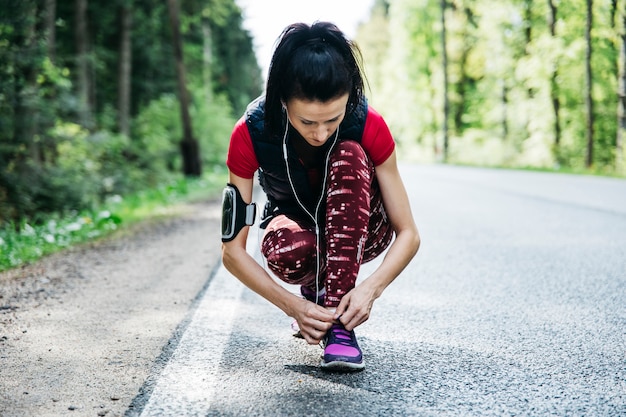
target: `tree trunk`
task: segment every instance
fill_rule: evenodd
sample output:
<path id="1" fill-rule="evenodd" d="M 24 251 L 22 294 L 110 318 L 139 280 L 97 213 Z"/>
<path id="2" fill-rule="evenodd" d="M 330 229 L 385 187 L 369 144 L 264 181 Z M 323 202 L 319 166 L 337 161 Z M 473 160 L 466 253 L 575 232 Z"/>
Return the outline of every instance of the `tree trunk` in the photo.
<path id="1" fill-rule="evenodd" d="M 53 64 L 56 59 L 56 0 L 45 0 L 45 20 L 44 25 L 47 38 L 47 53 L 48 57 Z"/>
<path id="2" fill-rule="evenodd" d="M 585 87 L 586 91 L 585 97 L 586 103 L 587 125 L 586 133 L 587 139 L 587 144 L 586 167 L 590 168 L 593 164 L 594 130 L 593 97 L 592 99 L 592 68 L 591 64 L 592 54 L 592 44 L 591 33 L 593 22 L 593 13 L 592 15 L 593 4 L 593 0 L 586 0 L 586 27 L 585 31 L 586 47 L 585 65 L 586 73 L 586 83 Z"/>
<path id="3" fill-rule="evenodd" d="M 622 173 L 624 169 L 624 136 L 626 132 L 626 32 L 624 31 L 626 28 L 626 10 L 622 16 L 623 23 L 623 27 L 621 35 L 621 45 L 619 61 L 621 62 L 619 81 L 618 102 L 618 120 L 616 144 L 616 170 L 618 173 Z"/>
<path id="4" fill-rule="evenodd" d="M 533 0 L 524 0 L 524 22 L 525 28 L 524 26 L 525 47 L 524 52 L 526 55 L 530 55 L 530 49 L 529 47 L 532 40 L 532 14 Z"/>
<path id="5" fill-rule="evenodd" d="M 186 77 L 183 56 L 182 37 L 181 39 L 179 16 L 179 6 L 177 0 L 167 0 L 168 9 L 172 33 L 178 83 L 180 107 L 183 132 L 183 138 L 181 141 L 181 149 L 183 161 L 183 173 L 187 176 L 201 176 L 201 162 L 199 152 L 199 146 L 193 135 L 189 110 L 189 95 L 186 84 Z"/>
<path id="6" fill-rule="evenodd" d="M 211 101 L 213 92 L 212 81 L 212 66 L 213 62 L 212 39 L 212 34 L 209 19 L 203 16 L 201 23 L 203 36 L 203 77 L 206 99 Z"/>
<path id="7" fill-rule="evenodd" d="M 533 27 L 532 15 L 533 4 L 533 0 L 524 0 L 524 5 L 523 3 L 524 11 L 524 48 L 523 53 L 525 57 L 531 57 L 531 45 L 533 33 L 532 31 Z M 535 89 L 530 86 L 526 79 L 524 82 L 525 86 L 526 98 L 524 107 L 524 128 L 527 138 L 531 136 L 530 119 L 531 121 L 532 115 L 530 109 L 533 104 L 532 103 L 535 96 Z"/>
<path id="8" fill-rule="evenodd" d="M 561 138 L 560 107 L 560 103 L 557 79 L 558 79 L 558 63 L 555 59 L 552 64 L 553 66 L 550 79 L 550 93 L 554 117 L 554 150 L 556 155 L 558 155 Z M 548 0 L 549 10 L 550 8 L 549 23 L 550 34 L 553 40 L 556 40 L 556 32 L 557 12 L 558 12 L 555 0 Z"/>
<path id="9" fill-rule="evenodd" d="M 461 35 L 463 40 L 462 52 L 459 61 L 459 71 L 460 73 L 458 81 L 456 84 L 456 94 L 457 98 L 455 107 L 452 111 L 453 115 L 455 134 L 457 136 L 462 136 L 464 132 L 464 127 L 463 117 L 466 112 L 466 95 L 469 78 L 467 71 L 467 62 L 472 46 L 471 42 L 467 42 L 471 35 L 469 34 L 470 27 L 475 28 L 473 12 L 468 5 L 461 8 L 464 14 L 467 22 Z"/>
<path id="10" fill-rule="evenodd" d="M 47 55 L 50 62 L 54 65 L 56 61 L 56 18 L 57 0 L 45 0 L 44 5 L 45 9 L 42 23 L 43 25 Z M 53 163 L 57 154 L 57 150 L 55 144 L 50 140 L 44 140 L 40 147 L 41 159 L 42 163 Z M 55 120 L 55 115 L 48 115 L 47 117 L 43 117 L 39 129 L 43 131 L 54 126 Z M 53 101 L 57 100 L 56 89 L 48 94 L 47 100 Z"/>
<path id="11" fill-rule="evenodd" d="M 463 119 L 466 109 L 466 89 L 468 81 L 468 77 L 466 69 L 467 60 L 469 52 L 469 48 L 464 45 L 459 64 L 459 70 L 460 72 L 458 81 L 456 84 L 456 97 L 454 109 L 452 110 L 454 125 L 454 134 L 461 137 L 464 131 Z"/>
<path id="12" fill-rule="evenodd" d="M 509 91 L 505 77 L 501 81 L 501 112 L 502 134 L 502 138 L 505 142 L 507 140 L 509 132 L 508 119 L 508 91 Z"/>
<path id="13" fill-rule="evenodd" d="M 131 82 L 132 56 L 131 42 L 132 24 L 132 7 L 128 2 L 120 7 L 120 25 L 121 29 L 120 38 L 120 42 L 118 84 L 118 130 L 122 135 L 130 136 L 130 112 L 131 90 L 130 86 Z"/>
<path id="14" fill-rule="evenodd" d="M 443 160 L 448 161 L 449 143 L 448 121 L 449 117 L 450 109 L 448 89 L 448 56 L 447 47 L 446 18 L 447 0 L 441 0 L 441 26 L 442 24 L 441 33 L 442 55 L 443 77 L 444 90 L 443 95 L 443 124 L 442 128 L 443 134 Z"/>
<path id="15" fill-rule="evenodd" d="M 25 7 L 25 14 L 16 30 L 19 34 L 17 44 L 19 44 L 23 51 L 22 55 L 13 63 L 16 68 L 16 77 L 19 81 L 14 83 L 14 126 L 13 135 L 14 143 L 24 149 L 28 149 L 28 158 L 33 162 L 38 164 L 42 161 L 40 144 L 34 140 L 38 129 L 37 84 L 36 80 L 38 71 L 37 64 L 37 33 L 36 29 L 39 12 L 36 1 L 32 4 Z"/>
<path id="16" fill-rule="evenodd" d="M 87 25 L 87 12 L 88 0 L 75 0 L 75 32 L 76 54 L 77 86 L 77 90 L 79 102 L 79 123 L 84 127 L 93 128 L 92 117 L 92 112 L 90 96 L 91 90 L 90 81 L 91 77 Z"/>

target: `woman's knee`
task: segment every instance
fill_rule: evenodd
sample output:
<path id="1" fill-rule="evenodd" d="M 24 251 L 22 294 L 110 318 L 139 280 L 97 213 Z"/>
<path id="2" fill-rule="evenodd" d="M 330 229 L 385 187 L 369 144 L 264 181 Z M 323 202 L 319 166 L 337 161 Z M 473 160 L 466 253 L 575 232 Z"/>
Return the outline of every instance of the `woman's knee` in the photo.
<path id="1" fill-rule="evenodd" d="M 307 285 L 314 281 L 316 269 L 316 259 L 319 255 L 314 234 L 307 230 L 292 230 L 288 228 L 280 228 L 266 232 L 261 245 L 261 251 L 267 261 L 268 266 L 273 273 L 282 280 L 290 284 L 299 285 Z"/>
<path id="2" fill-rule="evenodd" d="M 343 140 L 338 143 L 333 155 L 336 159 L 346 160 L 346 158 L 351 159 L 353 158 L 366 164 L 371 164 L 370 158 L 360 143 L 356 141 L 352 140 Z"/>
<path id="3" fill-rule="evenodd" d="M 295 250 L 283 251 L 277 251 L 269 254 L 266 259 L 269 269 L 280 279 L 288 284 L 297 285 L 309 285 L 315 281 L 316 272 L 315 257 L 311 251 L 296 248 Z"/>
<path id="4" fill-rule="evenodd" d="M 365 180 L 365 184 L 371 185 L 371 181 L 373 178 L 374 170 L 372 161 L 360 143 L 352 140 L 340 141 L 331 156 L 330 167 L 330 186 L 339 185 L 346 181 Z"/>

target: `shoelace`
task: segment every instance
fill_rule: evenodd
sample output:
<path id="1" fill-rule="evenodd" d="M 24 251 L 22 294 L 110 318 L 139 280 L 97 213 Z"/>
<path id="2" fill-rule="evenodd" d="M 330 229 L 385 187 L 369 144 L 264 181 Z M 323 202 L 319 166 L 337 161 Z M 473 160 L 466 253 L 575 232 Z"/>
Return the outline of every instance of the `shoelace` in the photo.
<path id="1" fill-rule="evenodd" d="M 331 330 L 333 334 L 334 343 L 341 344 L 341 345 L 353 347 L 351 332 L 348 331 L 342 328 L 336 327 Z"/>

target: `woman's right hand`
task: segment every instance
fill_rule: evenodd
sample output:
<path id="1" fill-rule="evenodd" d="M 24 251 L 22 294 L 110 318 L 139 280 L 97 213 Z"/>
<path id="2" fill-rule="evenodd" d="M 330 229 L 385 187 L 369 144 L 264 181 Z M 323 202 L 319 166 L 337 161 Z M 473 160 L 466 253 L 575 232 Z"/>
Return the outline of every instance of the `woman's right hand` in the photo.
<path id="1" fill-rule="evenodd" d="M 294 309 L 294 318 L 297 322 L 302 336 L 310 345 L 319 344 L 330 328 L 334 321 L 334 312 L 307 300 L 299 298 Z"/>

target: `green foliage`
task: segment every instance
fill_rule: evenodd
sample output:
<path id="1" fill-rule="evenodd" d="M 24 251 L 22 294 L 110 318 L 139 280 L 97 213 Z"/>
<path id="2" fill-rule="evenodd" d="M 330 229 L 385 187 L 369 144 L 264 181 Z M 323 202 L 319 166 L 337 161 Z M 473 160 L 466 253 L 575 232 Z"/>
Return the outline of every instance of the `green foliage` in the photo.
<path id="1" fill-rule="evenodd" d="M 23 221 L 18 225 L 12 224 L 4 225 L 0 230 L 0 271 L 12 268 L 25 263 L 39 259 L 43 256 L 78 243 L 90 240 L 107 234 L 117 228 L 122 219 L 107 211 L 99 212 L 84 212 L 61 218 L 50 218 L 41 225 L 35 226 Z"/>
<path id="2" fill-rule="evenodd" d="M 228 97 L 235 114 L 242 114 L 250 100 L 250 97 L 256 97 L 261 93 L 262 83 L 261 72 L 252 49 L 252 40 L 249 34 L 243 30 L 233 31 L 231 27 L 242 27 L 242 18 L 240 12 L 232 13 L 222 25 L 215 24 L 212 31 L 213 36 L 214 60 L 212 69 L 214 89 L 217 93 L 221 93 Z"/>
<path id="3" fill-rule="evenodd" d="M 231 133 L 237 118 L 232 116 L 234 113 L 230 106 L 230 102 L 225 95 L 217 95 L 209 98 L 202 94 L 202 90 L 198 89 L 194 97 L 194 105 L 192 108 L 192 117 L 194 130 L 200 145 L 201 154 L 203 165 L 212 169 L 219 167 L 225 167 L 225 160 Z"/>
<path id="4" fill-rule="evenodd" d="M 134 134 L 138 139 L 139 145 L 142 149 L 144 154 L 154 156 L 154 164 L 160 164 L 163 171 L 167 169 L 174 170 L 179 169 L 181 165 L 180 156 L 177 150 L 176 144 L 182 136 L 182 129 L 181 125 L 179 103 L 177 97 L 173 94 L 164 94 L 159 99 L 151 101 L 145 108 L 141 110 L 135 119 L 134 130 Z"/>
<path id="5" fill-rule="evenodd" d="M 118 195 L 109 197 L 106 202 L 91 210 L 74 211 L 63 215 L 55 213 L 44 216 L 36 223 L 23 220 L 18 223 L 8 223 L 0 226 L 0 272 L 38 259 L 46 255 L 67 247 L 106 236 L 115 231 L 126 228 L 139 221 L 166 216 L 173 214 L 177 203 L 192 201 L 212 195 L 224 184 L 225 174 L 210 174 L 201 179 L 193 179 L 179 178 L 159 187 L 147 189 L 123 197 Z"/>
<path id="6" fill-rule="evenodd" d="M 135 133 L 139 140 L 143 152 L 150 156 L 153 164 L 158 164 L 157 169 L 179 171 L 182 163 L 178 149 L 179 143 L 182 137 L 179 103 L 174 95 L 164 95 L 158 100 L 151 102 L 137 117 L 135 123 Z M 194 89 L 191 111 L 193 129 L 200 146 L 202 163 L 211 169 L 216 166 L 223 166 L 232 128 L 236 120 L 230 107 L 230 103 L 226 97 L 219 95 L 208 98 L 203 89 Z M 160 123 L 153 123 L 156 119 Z"/>
<path id="7" fill-rule="evenodd" d="M 502 2 L 459 0 L 432 2 L 421 0 L 399 0 L 391 2 L 376 1 L 370 20 L 361 27 L 356 40 L 363 50 L 372 89 L 371 102 L 387 119 L 405 155 L 425 160 L 441 159 L 444 92 L 441 27 L 442 4 L 446 5 L 446 45 L 448 53 L 450 148 L 449 161 L 503 166 L 560 167 L 578 170 L 586 165 L 588 120 L 585 103 L 585 0 L 553 1 L 557 9 L 554 35 L 550 32 L 549 3 L 529 0 L 507 0 Z M 613 2 L 594 2 L 592 38 L 593 152 L 594 171 L 608 172 L 620 170 L 617 149 L 618 123 L 618 77 L 625 64 L 619 54 L 622 42 L 625 0 Z M 558 117 L 553 107 L 554 99 L 558 101 Z"/>
<path id="8" fill-rule="evenodd" d="M 169 182 L 182 170 L 180 141 L 182 137 L 175 65 L 170 24 L 166 3 L 158 0 L 132 0 L 132 49 L 130 138 L 118 133 L 118 97 L 121 32 L 120 8 L 124 2 L 88 1 L 86 22 L 79 21 L 74 2 L 57 2 L 53 28 L 48 26 L 47 2 L 4 0 L 0 21 L 0 190 L 0 226 L 28 224 L 35 228 L 49 216 L 93 210 L 113 195 L 125 196 Z M 181 9 L 188 88 L 192 96 L 191 113 L 194 135 L 199 141 L 206 172 L 222 172 L 231 128 L 246 104 L 261 91 L 260 70 L 256 62 L 250 37 L 242 28 L 241 12 L 233 0 L 183 0 Z M 79 99 L 76 30 L 80 22 L 87 27 L 88 102 L 92 113 L 88 124 L 81 116 L 85 104 Z"/>

